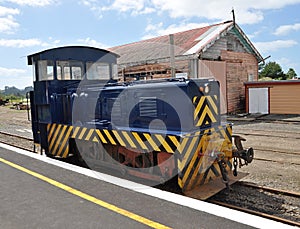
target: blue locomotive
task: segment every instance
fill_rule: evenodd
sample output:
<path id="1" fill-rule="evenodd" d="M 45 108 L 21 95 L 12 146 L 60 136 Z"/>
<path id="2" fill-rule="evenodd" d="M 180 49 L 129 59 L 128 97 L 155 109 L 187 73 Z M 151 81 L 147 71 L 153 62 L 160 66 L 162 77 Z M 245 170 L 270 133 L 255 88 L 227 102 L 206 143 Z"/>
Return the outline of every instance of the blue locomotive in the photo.
<path id="1" fill-rule="evenodd" d="M 174 177 L 178 176 L 178 184 L 184 193 L 201 186 L 213 180 L 221 180 L 228 184 L 228 171 L 233 170 L 235 176 L 238 162 L 247 164 L 251 162 L 253 157 L 253 149 L 243 150 L 239 136 L 235 140 L 237 149 L 233 149 L 232 142 L 232 124 L 222 124 L 220 116 L 220 106 L 219 83 L 212 79 L 192 79 L 174 78 L 128 82 L 118 79 L 117 54 L 102 49 L 80 46 L 69 46 L 46 50 L 28 56 L 28 64 L 33 66 L 34 80 L 34 90 L 30 94 L 32 126 L 34 141 L 48 156 L 62 158 L 74 157 L 89 167 L 96 170 L 103 167 L 113 169 L 129 175 L 157 182 L 167 181 Z"/>

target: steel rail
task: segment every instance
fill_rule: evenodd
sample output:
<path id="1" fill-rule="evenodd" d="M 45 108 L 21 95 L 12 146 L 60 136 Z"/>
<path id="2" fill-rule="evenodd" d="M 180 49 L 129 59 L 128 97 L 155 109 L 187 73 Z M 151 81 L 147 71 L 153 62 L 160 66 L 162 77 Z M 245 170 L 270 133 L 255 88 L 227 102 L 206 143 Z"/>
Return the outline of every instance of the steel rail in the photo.
<path id="1" fill-rule="evenodd" d="M 274 149 L 270 149 L 257 147 L 254 147 L 254 150 L 262 151 L 266 151 L 271 152 L 283 154 L 298 155 L 300 155 L 300 152 L 290 152 L 282 151 Z"/>
<path id="2" fill-rule="evenodd" d="M 19 149 L 28 151 L 34 153 L 35 153 L 34 150 L 26 148 L 27 147 L 18 146 L 15 144 L 8 143 L 2 140 L 0 140 L 0 143 L 8 145 Z"/>
<path id="3" fill-rule="evenodd" d="M 0 130 L 0 134 L 5 135 L 11 137 L 13 137 L 25 140 L 32 141 L 33 141 L 33 138 L 26 137 L 18 135 L 5 132 L 1 131 Z"/>
<path id="4" fill-rule="evenodd" d="M 263 186 L 247 182 L 243 181 L 238 181 L 237 183 L 243 186 L 249 187 L 262 190 L 265 191 L 276 194 L 282 194 L 288 196 L 299 198 L 300 198 L 300 193 L 298 192 L 291 191 L 279 189 Z"/>
<path id="5" fill-rule="evenodd" d="M 257 133 L 250 132 L 246 133 L 237 131 L 235 132 L 233 132 L 237 135 L 243 135 L 247 136 L 251 135 L 252 136 L 267 137 L 281 138 L 290 139 L 300 139 L 300 135 L 299 137 L 290 136 L 286 136 L 274 135 L 274 131 L 273 134 L 264 134 L 256 132 Z M 281 132 L 277 132 L 277 133 L 282 134 Z M 291 133 L 290 133 L 291 135 L 293 134 Z M 294 134 L 295 136 L 295 133 Z"/>
<path id="6" fill-rule="evenodd" d="M 259 216 L 273 220 L 284 223 L 290 225 L 300 227 L 300 223 L 298 222 L 293 221 L 276 216 L 265 213 L 260 212 L 253 210 L 245 208 L 244 208 L 230 204 L 219 201 L 213 200 L 208 201 L 208 202 L 222 206 L 227 207 L 231 209 L 232 209 L 244 212 L 255 215 Z"/>
<path id="7" fill-rule="evenodd" d="M 259 158 L 254 158 L 254 160 L 263 161 L 282 164 L 288 164 L 286 163 L 293 165 L 298 165 L 296 166 L 300 165 L 300 163 L 294 162 L 284 161 L 280 161 L 271 159 Z"/>

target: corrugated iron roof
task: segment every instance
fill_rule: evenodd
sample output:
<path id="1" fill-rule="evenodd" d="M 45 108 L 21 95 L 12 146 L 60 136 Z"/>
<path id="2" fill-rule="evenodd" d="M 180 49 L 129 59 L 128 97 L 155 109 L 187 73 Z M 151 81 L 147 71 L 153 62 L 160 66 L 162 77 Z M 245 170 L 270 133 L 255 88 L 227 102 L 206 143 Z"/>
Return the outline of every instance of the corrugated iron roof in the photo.
<path id="1" fill-rule="evenodd" d="M 248 51 L 255 55 L 259 62 L 263 60 L 261 56 L 250 41 L 238 26 L 231 21 L 217 24 L 176 33 L 174 35 L 174 52 L 175 56 L 195 55 L 206 51 L 211 46 L 222 36 L 231 30 L 235 34 Z M 120 55 L 118 62 L 122 64 L 143 62 L 151 60 L 155 60 L 170 57 L 170 40 L 169 35 L 166 35 L 123 45 L 110 48 L 109 50 L 114 52 Z"/>

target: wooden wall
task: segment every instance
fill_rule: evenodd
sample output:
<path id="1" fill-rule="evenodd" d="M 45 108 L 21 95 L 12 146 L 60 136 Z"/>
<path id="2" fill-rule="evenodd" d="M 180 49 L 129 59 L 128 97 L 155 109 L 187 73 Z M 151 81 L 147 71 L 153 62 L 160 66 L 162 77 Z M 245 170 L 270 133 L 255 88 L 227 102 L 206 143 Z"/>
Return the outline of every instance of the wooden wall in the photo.
<path id="1" fill-rule="evenodd" d="M 245 96 L 244 83 L 250 81 L 258 81 L 258 62 L 256 58 L 253 54 L 248 53 L 247 51 L 236 36 L 230 33 L 229 33 L 219 39 L 208 49 L 202 54 L 201 58 L 208 60 L 215 60 L 212 62 L 216 65 L 214 67 L 210 66 L 213 64 L 208 65 L 211 71 L 216 75 L 221 77 L 216 78 L 221 82 L 222 93 L 225 95 L 226 106 L 228 107 L 222 109 L 223 113 L 226 110 L 226 113 L 236 113 L 245 112 L 246 107 L 245 104 Z M 218 63 L 226 63 L 225 67 L 221 67 Z M 223 70 L 225 73 L 220 74 Z M 201 74 L 201 68 L 200 71 Z"/>
<path id="2" fill-rule="evenodd" d="M 227 112 L 227 94 L 226 73 L 226 62 L 224 61 L 217 61 L 199 60 L 198 78 L 213 78 L 219 81 L 220 85 L 220 98 L 221 114 L 226 114 Z"/>
<path id="3" fill-rule="evenodd" d="M 270 113 L 277 114 L 300 114 L 300 101 L 299 97 L 300 93 L 300 82 L 298 83 L 294 82 L 296 83 L 292 83 L 273 85 L 270 89 Z"/>
<path id="4" fill-rule="evenodd" d="M 257 81 L 258 77 L 258 62 L 254 55 L 247 53 L 243 53 L 227 51 L 223 50 L 221 54 L 222 56 L 222 60 L 226 61 L 226 68 L 227 90 L 227 113 L 236 113 L 245 112 L 245 96 L 244 83 L 250 81 Z"/>

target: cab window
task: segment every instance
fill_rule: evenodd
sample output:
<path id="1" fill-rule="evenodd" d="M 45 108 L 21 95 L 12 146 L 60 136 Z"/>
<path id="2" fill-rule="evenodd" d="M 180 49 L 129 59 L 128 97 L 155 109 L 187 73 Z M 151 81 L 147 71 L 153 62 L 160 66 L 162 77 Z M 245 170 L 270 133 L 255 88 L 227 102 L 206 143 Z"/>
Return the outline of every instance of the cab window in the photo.
<path id="1" fill-rule="evenodd" d="M 53 80 L 54 78 L 54 71 L 53 73 L 54 68 L 53 61 L 47 60 L 39 60 L 38 63 L 38 75 L 37 80 L 40 81 L 49 80 Z"/>
<path id="2" fill-rule="evenodd" d="M 110 68 L 108 63 L 107 63 L 88 62 L 87 63 L 87 79 L 90 80 L 109 80 L 110 78 Z"/>
<path id="3" fill-rule="evenodd" d="M 60 80 L 81 80 L 83 77 L 83 63 L 79 61 L 57 61 L 56 63 L 57 79 Z"/>
<path id="4" fill-rule="evenodd" d="M 112 72 L 113 78 L 114 80 L 118 80 L 119 79 L 118 74 L 118 65 L 116 64 L 111 65 L 114 66 L 112 68 Z"/>
<path id="5" fill-rule="evenodd" d="M 32 65 L 33 71 L 32 69 L 33 75 L 33 81 L 37 81 L 36 67 L 36 63 L 34 61 Z"/>

